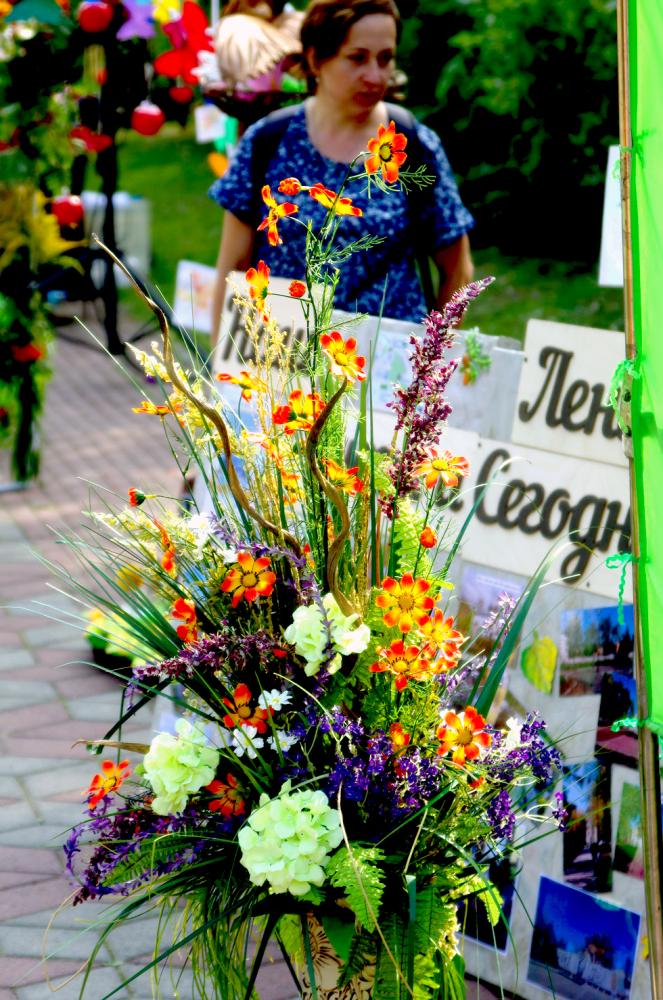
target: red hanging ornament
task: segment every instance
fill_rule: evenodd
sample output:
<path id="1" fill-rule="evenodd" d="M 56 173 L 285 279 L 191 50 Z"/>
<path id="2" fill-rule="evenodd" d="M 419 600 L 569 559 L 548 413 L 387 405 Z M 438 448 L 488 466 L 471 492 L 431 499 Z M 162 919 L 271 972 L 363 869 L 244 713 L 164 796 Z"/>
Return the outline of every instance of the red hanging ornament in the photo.
<path id="1" fill-rule="evenodd" d="M 173 101 L 180 104 L 186 104 L 192 101 L 195 93 L 191 87 L 184 85 L 179 86 L 175 85 L 169 88 L 169 94 Z"/>
<path id="2" fill-rule="evenodd" d="M 154 135 L 160 130 L 165 121 L 165 114 L 158 106 L 148 100 L 144 100 L 133 110 L 131 118 L 131 127 L 137 132 L 142 135 Z"/>
<path id="3" fill-rule="evenodd" d="M 61 195 L 51 199 L 51 211 L 57 220 L 60 227 L 70 227 L 79 225 L 83 221 L 84 209 L 80 197 L 72 195 Z"/>
<path id="4" fill-rule="evenodd" d="M 109 27 L 114 15 L 114 10 L 112 5 L 101 0 L 85 0 L 80 5 L 77 12 L 77 19 L 82 30 L 88 33 L 99 33 L 104 31 Z"/>

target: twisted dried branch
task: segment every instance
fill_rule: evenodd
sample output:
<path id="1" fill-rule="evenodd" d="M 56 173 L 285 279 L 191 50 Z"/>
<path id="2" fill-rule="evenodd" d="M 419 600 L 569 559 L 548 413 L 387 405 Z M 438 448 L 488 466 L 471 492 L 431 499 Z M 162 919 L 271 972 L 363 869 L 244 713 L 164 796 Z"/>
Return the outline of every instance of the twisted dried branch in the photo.
<path id="1" fill-rule="evenodd" d="M 327 585 L 342 612 L 346 615 L 354 613 L 355 609 L 340 589 L 338 582 L 338 566 L 343 548 L 350 532 L 350 520 L 346 504 L 341 491 L 324 476 L 319 467 L 317 460 L 317 445 L 322 431 L 330 415 L 349 383 L 346 379 L 341 386 L 328 402 L 315 421 L 307 439 L 306 450 L 307 461 L 314 476 L 328 499 L 334 504 L 341 518 L 341 528 L 330 546 L 327 559 L 326 573 Z"/>
<path id="2" fill-rule="evenodd" d="M 163 353 L 165 366 L 174 387 L 191 402 L 201 414 L 211 422 L 218 432 L 221 439 L 226 466 L 229 488 L 238 505 L 258 524 L 265 530 L 287 544 L 298 556 L 302 556 L 302 548 L 295 536 L 265 518 L 250 502 L 240 483 L 234 464 L 228 429 L 222 415 L 205 400 L 193 392 L 180 378 L 177 372 L 173 355 L 168 322 L 165 314 L 161 308 L 143 289 L 123 262 L 94 234 L 92 238 L 111 258 L 125 274 L 134 288 L 146 304 L 156 315 L 163 337 Z"/>

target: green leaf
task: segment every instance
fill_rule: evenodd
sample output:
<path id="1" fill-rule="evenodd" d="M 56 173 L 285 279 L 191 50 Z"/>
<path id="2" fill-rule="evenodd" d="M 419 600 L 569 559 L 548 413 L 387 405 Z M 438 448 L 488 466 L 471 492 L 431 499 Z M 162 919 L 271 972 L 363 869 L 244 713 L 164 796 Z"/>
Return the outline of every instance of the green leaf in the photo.
<path id="1" fill-rule="evenodd" d="M 344 890 L 348 904 L 354 913 L 359 924 L 371 932 L 375 929 L 375 919 L 378 915 L 384 889 L 384 872 L 378 867 L 377 862 L 384 860 L 384 853 L 377 847 L 366 848 L 351 845 L 351 852 L 344 845 L 333 855 L 327 867 L 327 874 L 333 886 Z"/>
<path id="2" fill-rule="evenodd" d="M 322 917 L 322 924 L 325 932 L 332 946 L 337 954 L 343 961 L 347 965 L 350 955 L 351 948 L 355 935 L 355 929 L 352 922 L 344 921 L 332 915 L 327 915 Z"/>

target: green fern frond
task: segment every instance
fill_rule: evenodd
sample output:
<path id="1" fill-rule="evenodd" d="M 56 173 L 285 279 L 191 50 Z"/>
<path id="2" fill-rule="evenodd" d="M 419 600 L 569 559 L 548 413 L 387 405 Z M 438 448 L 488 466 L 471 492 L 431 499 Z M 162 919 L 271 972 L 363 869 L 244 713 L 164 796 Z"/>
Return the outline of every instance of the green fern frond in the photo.
<path id="1" fill-rule="evenodd" d="M 351 845 L 351 853 L 344 845 L 332 857 L 327 867 L 327 874 L 332 884 L 345 892 L 347 902 L 360 925 L 372 932 L 375 928 L 375 919 L 378 915 L 384 889 L 384 873 L 376 864 L 384 859 L 384 853 L 377 847 L 365 848 Z"/>
<path id="2" fill-rule="evenodd" d="M 347 986 L 353 977 L 359 974 L 368 966 L 374 963 L 376 955 L 375 937 L 363 929 L 359 929 L 355 934 L 352 940 L 347 961 L 339 973 L 338 984 L 339 988 Z"/>

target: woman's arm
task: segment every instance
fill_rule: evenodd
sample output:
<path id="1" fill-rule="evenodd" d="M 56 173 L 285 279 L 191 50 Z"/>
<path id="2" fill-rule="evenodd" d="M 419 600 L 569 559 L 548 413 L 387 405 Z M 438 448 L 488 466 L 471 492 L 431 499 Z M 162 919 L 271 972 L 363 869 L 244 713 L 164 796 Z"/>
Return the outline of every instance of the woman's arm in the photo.
<path id="1" fill-rule="evenodd" d="M 226 210 L 224 216 L 219 251 L 216 266 L 217 271 L 212 306 L 211 346 L 213 350 L 217 342 L 225 295 L 227 275 L 234 270 L 245 270 L 250 264 L 253 250 L 255 233 L 251 227 Z"/>
<path id="2" fill-rule="evenodd" d="M 434 255 L 434 261 L 440 272 L 440 283 L 436 303 L 436 307 L 441 310 L 451 298 L 453 292 L 467 284 L 472 280 L 474 271 L 468 235 L 464 234 L 460 239 L 448 246 L 442 248 Z"/>

